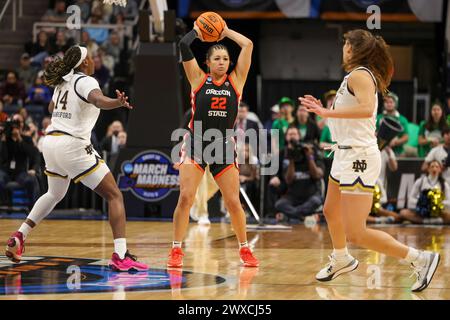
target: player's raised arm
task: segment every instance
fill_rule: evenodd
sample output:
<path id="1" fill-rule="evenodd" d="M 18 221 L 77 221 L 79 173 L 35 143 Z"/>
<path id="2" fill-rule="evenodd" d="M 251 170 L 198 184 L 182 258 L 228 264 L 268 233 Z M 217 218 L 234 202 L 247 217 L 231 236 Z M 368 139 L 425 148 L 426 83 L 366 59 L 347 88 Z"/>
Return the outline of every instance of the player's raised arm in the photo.
<path id="1" fill-rule="evenodd" d="M 249 70 L 250 70 L 253 47 L 253 43 L 250 39 L 239 33 L 225 26 L 220 39 L 227 37 L 232 40 L 236 42 L 241 48 L 241 52 L 240 52 L 236 66 L 232 73 L 230 75 L 241 93 L 246 81 Z"/>
<path id="2" fill-rule="evenodd" d="M 190 47 L 193 41 L 197 38 L 203 41 L 201 33 L 197 25 L 194 25 L 194 29 L 189 32 L 180 40 L 179 45 L 180 50 L 182 58 L 183 65 L 187 78 L 193 88 L 197 87 L 200 84 L 204 77 L 204 72 L 199 66 L 197 61 Z"/>

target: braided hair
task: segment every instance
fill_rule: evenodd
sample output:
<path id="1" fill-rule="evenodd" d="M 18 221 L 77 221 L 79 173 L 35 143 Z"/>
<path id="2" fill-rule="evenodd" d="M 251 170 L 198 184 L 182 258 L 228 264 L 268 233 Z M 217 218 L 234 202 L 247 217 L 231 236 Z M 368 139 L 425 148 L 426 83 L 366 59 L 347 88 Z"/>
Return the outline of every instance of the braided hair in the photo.
<path id="1" fill-rule="evenodd" d="M 212 55 L 215 50 L 225 50 L 228 54 L 228 50 L 226 46 L 221 44 L 216 44 L 210 47 L 209 48 L 206 55 L 206 60 L 208 61 Z"/>
<path id="2" fill-rule="evenodd" d="M 63 58 L 55 56 L 55 60 L 50 63 L 45 70 L 44 75 L 44 80 L 46 85 L 53 87 L 60 85 L 64 81 L 63 77 L 67 74 L 73 69 L 80 59 L 82 54 L 80 48 L 77 46 L 71 46 L 65 53 Z"/>

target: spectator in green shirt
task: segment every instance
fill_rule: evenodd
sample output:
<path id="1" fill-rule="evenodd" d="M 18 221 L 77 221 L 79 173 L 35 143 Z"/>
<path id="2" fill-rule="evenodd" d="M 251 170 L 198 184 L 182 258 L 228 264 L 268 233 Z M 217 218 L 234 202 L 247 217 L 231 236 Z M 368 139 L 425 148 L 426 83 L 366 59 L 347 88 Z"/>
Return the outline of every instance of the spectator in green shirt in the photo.
<path id="1" fill-rule="evenodd" d="M 285 145 L 285 134 L 289 126 L 289 125 L 293 123 L 295 119 L 293 115 L 294 107 L 294 101 L 288 97 L 284 97 L 280 99 L 278 104 L 280 108 L 280 118 L 274 121 L 272 125 L 272 129 L 279 129 L 278 137 L 279 135 L 279 146 L 272 146 L 272 151 L 280 150 L 284 149 Z"/>
<path id="2" fill-rule="evenodd" d="M 442 104 L 437 101 L 433 105 L 430 111 L 430 114 L 427 121 L 421 121 L 419 128 L 419 136 L 418 140 L 419 146 L 418 153 L 419 157 L 425 157 L 431 149 L 443 143 L 443 130 L 448 127 L 444 109 Z"/>
<path id="3" fill-rule="evenodd" d="M 323 99 L 324 105 L 325 105 L 327 109 L 331 109 L 332 106 L 334 102 L 336 95 L 336 90 L 329 90 L 324 94 Z M 317 124 L 320 130 L 323 130 L 327 125 L 327 118 L 322 118 L 319 116 L 317 116 L 316 119 Z"/>
<path id="4" fill-rule="evenodd" d="M 398 134 L 394 139 L 392 139 L 389 145 L 393 150 L 396 155 L 401 155 L 404 151 L 404 146 L 408 141 L 408 136 L 407 132 L 408 124 L 408 120 L 397 111 L 398 107 L 399 99 L 397 95 L 393 92 L 389 92 L 384 98 L 384 109 L 383 113 L 377 116 L 376 127 L 378 132 L 381 120 L 385 117 L 390 117 L 400 122 L 404 130 Z"/>
<path id="5" fill-rule="evenodd" d="M 331 157 L 333 156 L 331 152 L 331 150 L 326 150 L 329 148 L 335 143 L 332 140 L 331 132 L 328 126 L 325 126 L 322 131 L 321 133 L 320 140 L 320 147 L 323 151 L 324 149 L 324 154 L 326 158 Z"/>
<path id="6" fill-rule="evenodd" d="M 299 130 L 301 134 L 301 141 L 311 143 L 318 145 L 320 138 L 320 131 L 315 121 L 311 119 L 310 114 L 304 106 L 300 105 L 297 107 L 296 116 L 294 122 L 294 124 Z"/>
<path id="7" fill-rule="evenodd" d="M 317 122 L 318 126 L 321 131 L 320 142 L 320 150 L 324 150 L 324 154 L 327 160 L 328 158 L 332 159 L 333 157 L 331 150 L 325 150 L 330 147 L 335 143 L 332 140 L 331 131 L 327 124 L 327 119 L 323 118 L 317 117 Z M 324 94 L 323 98 L 327 109 L 331 109 L 335 99 L 337 93 L 336 90 L 329 90 Z"/>

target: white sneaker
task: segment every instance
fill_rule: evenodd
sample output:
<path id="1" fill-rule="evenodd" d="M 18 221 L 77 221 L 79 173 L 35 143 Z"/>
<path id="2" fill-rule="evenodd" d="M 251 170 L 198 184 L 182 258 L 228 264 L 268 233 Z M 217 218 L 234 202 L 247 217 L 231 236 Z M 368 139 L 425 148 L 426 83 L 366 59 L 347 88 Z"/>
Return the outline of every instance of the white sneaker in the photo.
<path id="1" fill-rule="evenodd" d="M 439 253 L 436 253 L 428 251 L 424 251 L 419 254 L 421 255 L 418 259 L 421 263 L 417 265 L 412 264 L 412 268 L 415 270 L 411 276 L 416 276 L 416 281 L 411 288 L 413 292 L 419 292 L 427 288 L 432 279 L 440 261 L 440 257 Z"/>
<path id="2" fill-rule="evenodd" d="M 357 259 L 348 254 L 348 259 L 342 262 L 341 261 L 337 261 L 333 254 L 329 255 L 330 262 L 322 269 L 316 274 L 316 279 L 319 281 L 330 281 L 342 274 L 353 271 L 357 268 L 359 263 Z"/>
<path id="3" fill-rule="evenodd" d="M 190 216 L 192 220 L 197 221 L 199 220 L 199 218 L 197 214 L 197 210 L 195 205 L 193 205 L 190 210 Z"/>
<path id="4" fill-rule="evenodd" d="M 211 223 L 208 217 L 204 215 L 202 216 L 198 219 L 198 224 L 201 225 L 210 225 Z"/>

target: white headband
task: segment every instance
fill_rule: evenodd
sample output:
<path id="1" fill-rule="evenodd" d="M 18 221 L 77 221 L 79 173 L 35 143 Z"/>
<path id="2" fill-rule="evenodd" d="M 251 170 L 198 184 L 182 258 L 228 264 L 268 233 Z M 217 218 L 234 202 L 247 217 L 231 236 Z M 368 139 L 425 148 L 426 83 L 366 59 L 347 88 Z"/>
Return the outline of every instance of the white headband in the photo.
<path id="1" fill-rule="evenodd" d="M 82 62 L 86 59 L 87 55 L 87 49 L 84 47 L 78 46 L 81 52 L 81 55 L 80 59 L 75 66 L 71 69 L 69 73 L 62 77 L 67 82 L 71 80 L 74 74 L 74 69 L 81 65 Z"/>

